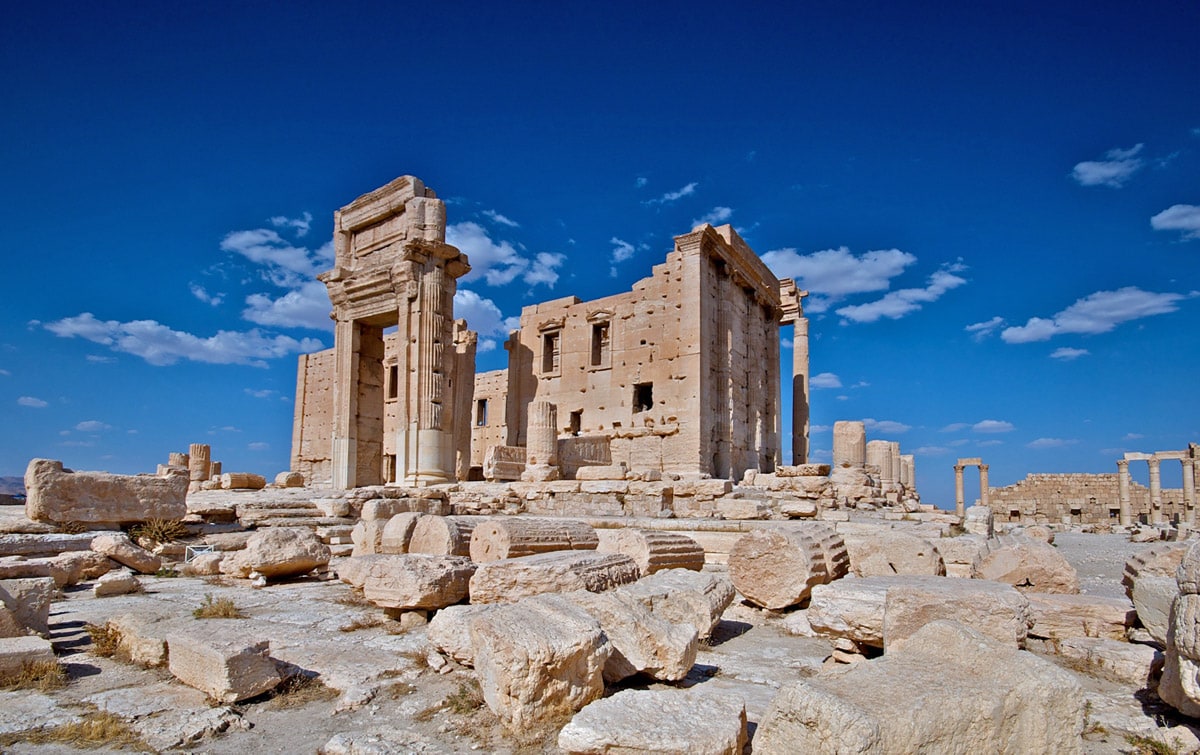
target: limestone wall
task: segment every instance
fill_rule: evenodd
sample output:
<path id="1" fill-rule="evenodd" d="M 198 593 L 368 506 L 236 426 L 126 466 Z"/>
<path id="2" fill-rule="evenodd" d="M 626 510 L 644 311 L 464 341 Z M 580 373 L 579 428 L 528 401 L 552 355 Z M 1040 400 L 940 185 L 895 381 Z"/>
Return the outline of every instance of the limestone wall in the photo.
<path id="1" fill-rule="evenodd" d="M 471 438 L 471 465 L 482 467 L 485 454 L 489 446 L 506 445 L 507 436 L 506 411 L 508 380 L 508 370 L 501 369 L 476 374 L 473 401 L 470 408 Z"/>
<path id="2" fill-rule="evenodd" d="M 334 367 L 334 349 L 329 349 L 317 353 L 302 355 L 298 358 L 298 369 L 291 460 L 291 470 L 302 473 L 309 484 L 329 484 L 332 480 L 332 426 Z"/>
<path id="3" fill-rule="evenodd" d="M 990 506 L 998 521 L 1021 523 L 1061 523 L 1065 521 L 1085 524 L 1118 523 L 1119 504 L 1118 473 L 1106 474 L 1030 474 L 1023 480 L 1011 486 L 989 488 Z M 1133 521 L 1149 522 L 1150 518 L 1150 493 L 1148 488 L 1130 480 L 1130 508 Z M 1176 522 L 1184 517 L 1182 489 L 1162 488 L 1163 517 Z"/>

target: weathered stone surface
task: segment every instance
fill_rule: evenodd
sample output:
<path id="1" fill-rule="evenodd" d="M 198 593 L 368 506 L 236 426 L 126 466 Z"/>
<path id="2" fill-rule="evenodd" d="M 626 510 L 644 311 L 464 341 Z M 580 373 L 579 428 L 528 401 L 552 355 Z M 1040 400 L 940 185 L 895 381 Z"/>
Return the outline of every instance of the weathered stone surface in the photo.
<path id="1" fill-rule="evenodd" d="M 51 601 L 55 591 L 55 583 L 51 577 L 0 580 L 0 603 L 10 611 L 17 622 L 27 630 L 45 637 L 49 637 L 49 617 Z"/>
<path id="2" fill-rule="evenodd" d="M 761 754 L 823 753 L 1006 752 L 1081 753 L 1084 707 L 1082 691 L 1069 673 L 1028 653 L 993 642 L 976 631 L 949 622 L 937 621 L 920 630 L 905 646 L 869 663 L 860 663 L 784 687 L 775 697 L 755 732 L 754 751 Z"/>
<path id="3" fill-rule="evenodd" d="M 1026 526 L 1021 530 L 1020 535 L 1032 540 L 1053 544 L 1055 536 L 1053 530 L 1044 525 L 1035 525 Z"/>
<path id="4" fill-rule="evenodd" d="M 91 549 L 108 557 L 121 564 L 141 573 L 152 574 L 161 568 L 162 563 L 161 558 L 132 542 L 128 536 L 123 533 L 104 533 L 95 537 L 92 541 Z"/>
<path id="5" fill-rule="evenodd" d="M 604 668 L 605 682 L 613 683 L 639 673 L 664 681 L 678 681 L 686 676 L 695 662 L 698 645 L 698 632 L 691 623 L 674 623 L 656 616 L 639 599 L 618 590 L 600 593 L 579 591 L 563 594 L 565 598 L 585 611 L 599 622 L 613 648 L 612 652 Z"/>
<path id="6" fill-rule="evenodd" d="M 981 580 L 928 577 L 914 577 L 889 587 L 885 598 L 883 632 L 885 650 L 889 653 L 913 640 L 923 627 L 932 622 L 943 620 L 955 622 L 1000 643 L 1016 648 L 1023 648 L 1033 619 L 1027 598 L 1009 585 Z"/>
<path id="7" fill-rule="evenodd" d="M 185 576 L 211 576 L 220 574 L 220 566 L 225 557 L 225 553 L 217 552 L 203 553 L 196 556 L 189 562 L 185 563 L 180 570 Z"/>
<path id="8" fill-rule="evenodd" d="M 301 488 L 305 486 L 305 482 L 303 474 L 299 472 L 289 471 L 285 471 L 276 475 L 274 482 L 275 486 L 286 488 Z"/>
<path id="9" fill-rule="evenodd" d="M 337 563 L 336 574 L 341 581 L 361 589 L 374 563 L 382 561 L 386 561 L 389 557 L 384 554 L 370 554 L 366 555 L 357 555 L 342 559 Z"/>
<path id="10" fill-rule="evenodd" d="M 1200 540 L 1192 542 L 1181 561 L 1176 571 L 1176 576 L 1179 590 L 1182 595 L 1193 595 L 1200 594 Z"/>
<path id="11" fill-rule="evenodd" d="M 1136 615 L 1133 604 L 1127 599 L 1084 595 L 1058 595 L 1039 593 L 1027 593 L 1034 622 L 1029 634 L 1038 638 L 1061 639 L 1076 637 L 1105 638 L 1116 640 L 1125 640 L 1128 627 L 1132 626 Z"/>
<path id="12" fill-rule="evenodd" d="M 69 551 L 87 551 L 95 533 L 87 532 L 78 534 L 52 533 L 13 533 L 0 535 L 0 556 L 51 557 Z"/>
<path id="13" fill-rule="evenodd" d="M 126 568 L 115 571 L 109 572 L 99 578 L 93 586 L 93 595 L 98 598 L 129 594 L 142 591 L 142 585 L 134 573 Z"/>
<path id="14" fill-rule="evenodd" d="M 351 539 L 354 547 L 352 555 L 356 557 L 381 553 L 380 549 L 383 531 L 389 519 L 364 519 L 355 524 L 351 532 Z"/>
<path id="15" fill-rule="evenodd" d="M 658 572 L 618 589 L 639 600 L 655 614 L 670 622 L 690 624 L 696 628 L 701 639 L 708 638 L 735 597 L 735 588 L 729 580 L 721 575 L 681 569 L 671 569 Z"/>
<path id="16" fill-rule="evenodd" d="M 845 536 L 845 545 L 849 555 L 851 572 L 860 577 L 907 575 L 943 576 L 946 572 L 943 560 L 937 548 L 931 542 L 907 533 L 885 530 L 866 535 Z"/>
<path id="17" fill-rule="evenodd" d="M 498 607 L 486 604 L 469 604 L 467 605 L 452 605 L 437 611 L 427 625 L 427 637 L 430 643 L 441 652 L 466 666 L 474 666 L 474 652 L 471 640 L 470 627 L 473 618 Z"/>
<path id="18" fill-rule="evenodd" d="M 992 509 L 986 506 L 971 506 L 965 510 L 963 527 L 968 534 L 978 535 L 987 538 L 991 538 L 995 536 L 994 525 L 994 515 Z"/>
<path id="19" fill-rule="evenodd" d="M 220 487 L 224 490 L 260 490 L 266 487 L 266 479 L 261 475 L 246 473 L 225 473 L 220 476 Z"/>
<path id="20" fill-rule="evenodd" d="M 157 667 L 167 664 L 167 636 L 173 632 L 184 631 L 193 628 L 185 626 L 185 622 L 190 621 L 190 616 L 186 619 L 161 611 L 149 612 L 143 611 L 119 615 L 109 620 L 108 625 L 118 633 L 118 655 L 136 664 L 147 667 Z"/>
<path id="21" fill-rule="evenodd" d="M 560 596 L 544 595 L 527 599 L 513 605 L 499 606 L 470 620 L 476 673 L 487 705 L 510 729 L 519 731 L 569 715 L 603 694 L 603 669 L 612 650 L 598 622 L 582 610 Z"/>
<path id="22" fill-rule="evenodd" d="M 550 592 L 564 592 L 579 590 L 598 592 L 636 581 L 639 575 L 638 567 L 627 555 L 589 551 L 557 551 L 482 563 L 470 580 L 470 595 L 473 603 L 513 602 L 524 597 Z"/>
<path id="23" fill-rule="evenodd" d="M 826 576 L 826 582 L 830 582 L 850 574 L 850 559 L 848 550 L 843 536 L 832 526 L 823 522 L 806 522 L 802 524 L 795 524 L 788 526 L 791 531 L 802 533 L 816 542 L 822 554 Z"/>
<path id="24" fill-rule="evenodd" d="M 735 587 L 750 602 L 775 611 L 798 604 L 809 598 L 813 586 L 830 581 L 826 571 L 824 554 L 815 540 L 801 533 L 772 529 L 763 529 L 750 532 L 738 539 L 729 553 L 729 573 Z"/>
<path id="25" fill-rule="evenodd" d="M 97 578 L 117 566 L 116 562 L 103 554 L 88 550 L 64 552 L 50 559 L 50 575 L 58 587 L 73 585 L 83 581 Z"/>
<path id="26" fill-rule="evenodd" d="M 1179 593 L 1177 580 L 1173 577 L 1153 574 L 1145 574 L 1138 577 L 1129 591 L 1139 621 L 1155 641 L 1165 646 L 1170 623 L 1170 612 L 1172 604 Z"/>
<path id="27" fill-rule="evenodd" d="M 214 700 L 225 703 L 232 703 L 259 695 L 276 687 L 282 680 L 275 663 L 269 656 L 269 641 L 252 642 L 237 636 L 237 630 L 212 632 L 210 621 L 186 634 L 178 631 L 168 636 L 168 667 L 171 673 L 183 683 L 205 693 Z"/>
<path id="28" fill-rule="evenodd" d="M 1076 571 L 1064 557 L 1048 544 L 1023 538 L 1005 536 L 989 541 L 990 549 L 981 559 L 979 577 L 1012 585 L 1024 592 L 1035 592 L 1069 594 L 1079 593 L 1079 580 Z"/>
<path id="29" fill-rule="evenodd" d="M 811 463 L 810 464 L 790 465 L 781 465 L 776 467 L 775 474 L 780 477 L 817 477 L 822 478 L 827 477 L 830 473 L 831 467 L 829 464 Z"/>
<path id="30" fill-rule="evenodd" d="M 27 635 L 27 631 L 16 618 L 15 614 L 6 606 L 0 603 L 0 638 L 19 637 Z"/>
<path id="31" fill-rule="evenodd" d="M 1163 671 L 1157 690 L 1161 699 L 1184 714 L 1193 717 L 1200 717 L 1200 595 L 1182 594 L 1177 597 L 1173 606 L 1165 651 L 1165 659 Z M 1180 574 L 1184 575 L 1184 567 L 1180 566 Z"/>
<path id="32" fill-rule="evenodd" d="M 382 530 L 377 552 L 385 554 L 404 554 L 408 552 L 409 542 L 418 520 L 427 515 L 417 512 L 402 512 L 388 519 Z"/>
<path id="33" fill-rule="evenodd" d="M 362 580 L 364 598 L 380 607 L 409 610 L 442 608 L 466 600 L 471 577 L 475 570 L 475 565 L 465 558 L 424 554 L 385 554 L 371 560 Z"/>
<path id="34" fill-rule="evenodd" d="M 958 537 L 938 539 L 937 547 L 942 557 L 948 577 L 971 578 L 977 577 L 982 559 L 988 548 L 986 538 L 975 535 L 967 535 Z"/>
<path id="35" fill-rule="evenodd" d="M 848 638 L 859 644 L 880 648 L 884 646 L 883 630 L 884 608 L 888 588 L 902 578 L 896 577 L 876 577 L 863 579 L 843 579 L 824 585 L 814 586 L 806 616 L 813 631 L 825 636 Z"/>
<path id="36" fill-rule="evenodd" d="M 1063 638 L 1054 644 L 1058 655 L 1081 664 L 1094 674 L 1132 685 L 1137 689 L 1146 688 L 1152 678 L 1156 676 L 1163 666 L 1163 653 L 1150 646 L 1100 637 L 1075 637 Z"/>
<path id="37" fill-rule="evenodd" d="M 816 501 L 805 499 L 793 499 L 783 501 L 780 505 L 780 513 L 787 518 L 796 519 L 802 519 L 815 517 L 819 509 Z"/>
<path id="38" fill-rule="evenodd" d="M 471 558 L 478 563 L 515 558 L 541 553 L 564 550 L 593 550 L 598 547 L 599 539 L 594 529 L 585 523 L 576 520 L 523 517 L 493 517 L 478 523 L 472 534 L 470 549 Z"/>
<path id="39" fill-rule="evenodd" d="M 45 558 L 27 559 L 21 556 L 0 557 L 0 579 L 39 577 L 52 576 L 50 560 Z"/>
<path id="40" fill-rule="evenodd" d="M 330 550 L 311 529 L 300 527 L 273 527 L 256 531 L 247 541 L 246 548 L 226 556 L 221 562 L 220 569 L 223 574 L 245 578 L 252 572 L 257 572 L 269 579 L 278 579 L 306 574 L 315 568 L 327 565 L 331 557 Z"/>
<path id="41" fill-rule="evenodd" d="M 629 556 L 638 566 L 641 576 L 646 576 L 667 569 L 680 568 L 699 571 L 704 567 L 705 557 L 703 548 L 693 539 L 680 533 L 660 530 L 621 528 L 617 529 L 598 530 L 600 543 L 598 550 L 605 552 L 619 553 Z"/>
<path id="42" fill-rule="evenodd" d="M 687 690 L 623 690 L 607 698 L 589 703 L 559 732 L 558 747 L 565 752 L 580 755 L 603 755 L 609 753 L 668 753 L 674 755 L 741 755 L 748 739 L 745 706 L 741 699 L 697 688 Z"/>
<path id="43" fill-rule="evenodd" d="M 464 516 L 426 516 L 418 519 L 414 526 L 408 545 L 409 552 L 439 555 L 470 557 L 471 537 L 476 525 L 482 520 L 478 517 Z"/>
<path id="44" fill-rule="evenodd" d="M 39 637 L 29 636 L 12 637 L 0 638 L 0 684 L 21 672 L 23 665 L 29 663 L 52 662 L 56 660 L 51 643 L 47 640 Z"/>
<path id="45" fill-rule="evenodd" d="M 60 460 L 32 459 L 26 471 L 26 516 L 32 520 L 57 523 L 76 522 L 80 523 L 131 524 L 153 519 L 182 519 L 187 513 L 185 498 L 189 480 L 186 475 L 172 474 L 162 477 L 147 475 L 126 476 L 97 472 L 75 472 L 64 469 Z"/>

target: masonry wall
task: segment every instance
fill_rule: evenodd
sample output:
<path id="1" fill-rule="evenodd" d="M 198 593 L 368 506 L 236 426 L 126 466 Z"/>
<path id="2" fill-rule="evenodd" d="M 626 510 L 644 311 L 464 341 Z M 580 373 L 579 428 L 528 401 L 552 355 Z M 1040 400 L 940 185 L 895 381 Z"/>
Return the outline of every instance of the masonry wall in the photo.
<path id="1" fill-rule="evenodd" d="M 291 470 L 300 472 L 309 483 L 328 484 L 332 481 L 332 457 L 334 362 L 334 349 L 299 356 L 298 365 L 291 461 Z"/>
<path id="2" fill-rule="evenodd" d="M 470 408 L 471 436 L 471 466 L 482 466 L 487 447 L 495 445 L 505 445 L 507 440 L 506 408 L 508 385 L 508 371 L 503 369 L 475 374 L 474 399 Z"/>
<path id="3" fill-rule="evenodd" d="M 998 521 L 1028 523 L 1060 523 L 1066 521 L 1085 524 L 1117 523 L 1119 510 L 1119 490 L 1118 473 L 1106 474 L 1030 474 L 1023 480 L 1011 486 L 989 489 L 990 505 Z M 1151 509 L 1149 488 L 1130 480 L 1130 509 L 1133 520 L 1149 522 Z M 1163 517 L 1173 522 L 1185 518 L 1182 489 L 1162 488 Z"/>

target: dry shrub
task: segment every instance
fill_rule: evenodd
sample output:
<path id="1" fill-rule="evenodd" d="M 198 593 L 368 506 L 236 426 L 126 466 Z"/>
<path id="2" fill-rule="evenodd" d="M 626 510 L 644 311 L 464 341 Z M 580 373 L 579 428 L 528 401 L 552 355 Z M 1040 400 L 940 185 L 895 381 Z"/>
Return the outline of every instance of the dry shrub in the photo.
<path id="1" fill-rule="evenodd" d="M 179 520 L 175 520 L 152 518 L 143 523 L 132 528 L 130 534 L 134 540 L 145 538 L 156 543 L 163 544 L 173 542 L 187 536 L 188 532 L 186 526 Z"/>
<path id="2" fill-rule="evenodd" d="M 109 621 L 101 625 L 85 624 L 85 628 L 91 640 L 92 652 L 96 655 L 103 657 L 112 657 L 118 650 L 121 638 L 120 633 Z"/>
<path id="3" fill-rule="evenodd" d="M 48 692 L 60 689 L 66 686 L 67 676 L 64 668 L 56 661 L 34 661 L 23 663 L 20 670 L 11 674 L 0 680 L 0 689 L 12 691 L 19 690 L 34 690 L 42 692 Z"/>
<path id="4" fill-rule="evenodd" d="M 70 521 L 68 522 L 63 522 L 56 525 L 56 528 L 59 533 L 66 534 L 81 534 L 89 530 L 84 523 L 74 521 Z"/>
<path id="5" fill-rule="evenodd" d="M 128 748 L 148 752 L 154 752 L 129 726 L 123 719 L 111 713 L 97 711 L 87 714 L 81 721 L 44 729 L 40 729 L 8 735 L 0 739 L 0 744 L 9 746 L 17 742 L 26 742 L 34 744 L 57 744 L 86 749 L 105 748 Z"/>
<path id="6" fill-rule="evenodd" d="M 365 616 L 356 618 L 347 624 L 343 625 L 338 628 L 340 632 L 348 633 L 360 630 L 378 627 L 390 623 L 386 618 L 379 616 Z"/>
<path id="7" fill-rule="evenodd" d="M 268 707 L 272 709 L 291 709 L 303 707 L 313 702 L 329 701 L 338 697 L 338 692 L 324 684 L 319 678 L 301 673 L 297 673 L 285 679 L 282 683 L 269 693 L 269 702 Z"/>
<path id="8" fill-rule="evenodd" d="M 485 702 L 479 682 L 472 678 L 467 681 L 460 683 L 456 691 L 445 698 L 442 705 L 446 709 L 458 715 L 469 715 L 483 707 Z"/>
<path id="9" fill-rule="evenodd" d="M 232 600 L 225 597 L 214 599 L 212 594 L 206 593 L 204 602 L 198 608 L 193 611 L 193 616 L 198 619 L 210 619 L 214 618 L 233 619 L 245 618 L 245 616 Z"/>

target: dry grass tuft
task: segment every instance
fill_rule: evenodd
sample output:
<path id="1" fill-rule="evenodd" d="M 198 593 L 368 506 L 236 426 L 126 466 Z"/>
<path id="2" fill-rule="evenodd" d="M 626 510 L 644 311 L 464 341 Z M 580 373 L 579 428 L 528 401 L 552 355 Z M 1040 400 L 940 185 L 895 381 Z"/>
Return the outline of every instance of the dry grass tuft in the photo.
<path id="1" fill-rule="evenodd" d="M 314 702 L 321 702 L 336 699 L 339 693 L 326 685 L 317 677 L 298 673 L 289 677 L 271 692 L 268 707 L 272 709 L 293 709 L 303 707 Z"/>
<path id="2" fill-rule="evenodd" d="M 112 657 L 118 650 L 121 637 L 120 633 L 109 621 L 101 625 L 86 623 L 85 628 L 91 640 L 91 652 L 102 657 Z"/>
<path id="3" fill-rule="evenodd" d="M 446 697 L 442 704 L 444 708 L 458 715 L 469 715 L 483 707 L 485 703 L 481 688 L 477 680 L 472 679 L 460 683 L 456 691 Z"/>
<path id="4" fill-rule="evenodd" d="M 55 727 L 30 731 L 7 735 L 0 740 L 0 744 L 9 746 L 17 742 L 25 742 L 35 744 L 55 744 L 85 749 L 94 749 L 102 747 L 123 749 L 127 747 L 136 750 L 148 752 L 154 752 L 128 725 L 123 719 L 111 713 L 98 711 L 89 714 L 80 721 Z"/>
<path id="5" fill-rule="evenodd" d="M 378 616 L 365 616 L 356 618 L 350 622 L 339 627 L 339 631 L 345 633 L 382 626 L 390 622 L 384 617 Z"/>
<path id="6" fill-rule="evenodd" d="M 81 534 L 89 530 L 86 525 L 80 522 L 74 521 L 70 521 L 68 522 L 63 522 L 56 525 L 56 528 L 59 533 L 66 534 Z"/>
<path id="7" fill-rule="evenodd" d="M 134 540 L 145 539 L 161 544 L 173 542 L 187 536 L 189 532 L 182 521 L 154 518 L 130 529 L 130 535 Z"/>
<path id="8" fill-rule="evenodd" d="M 370 603 L 365 597 L 360 589 L 356 588 L 352 588 L 349 594 L 335 598 L 335 603 L 349 607 L 359 607 L 374 608 L 374 604 Z"/>
<path id="9" fill-rule="evenodd" d="M 1178 739 L 1169 744 L 1163 741 L 1149 737 L 1131 734 L 1126 734 L 1125 742 L 1134 748 L 1130 752 L 1134 755 L 1179 755 L 1183 752 L 1181 744 Z"/>
<path id="10" fill-rule="evenodd" d="M 211 619 L 216 618 L 231 619 L 246 618 L 242 612 L 231 599 L 225 597 L 214 599 L 212 595 L 206 593 L 204 602 L 198 608 L 193 611 L 193 616 L 198 619 Z"/>
<path id="11" fill-rule="evenodd" d="M 48 692 L 61 689 L 67 685 L 67 677 L 65 669 L 56 661 L 36 661 L 24 663 L 19 671 L 15 672 L 0 680 L 0 689 L 11 691 L 24 690 L 34 690 L 42 692 Z"/>

